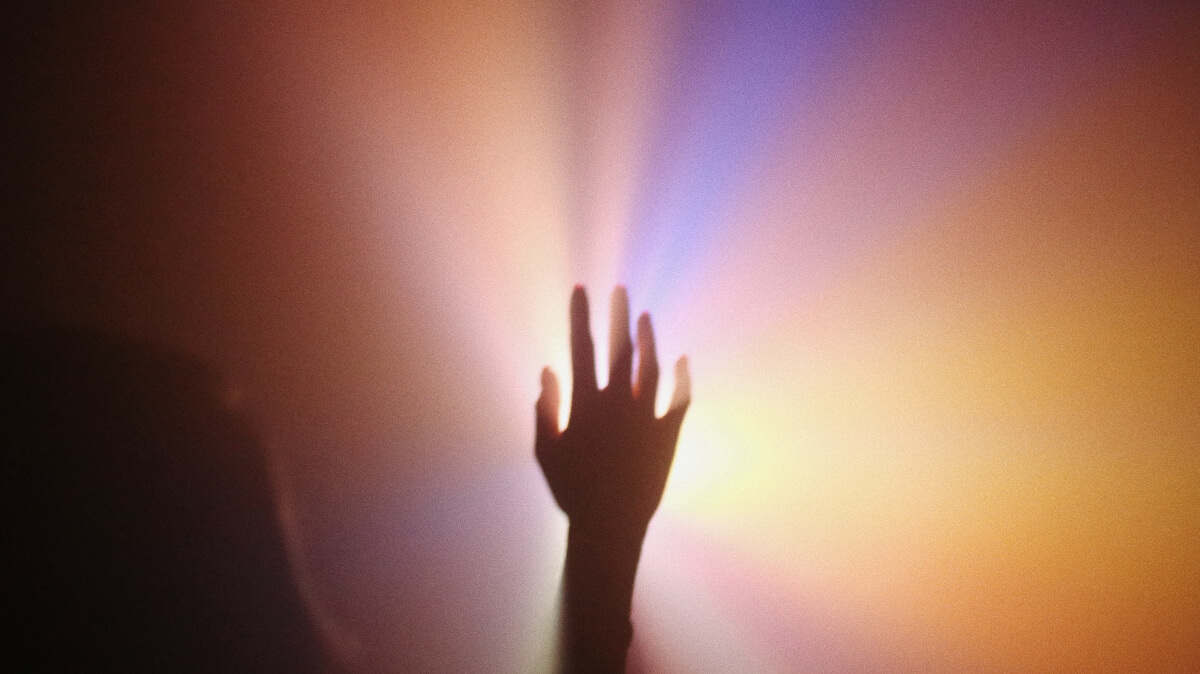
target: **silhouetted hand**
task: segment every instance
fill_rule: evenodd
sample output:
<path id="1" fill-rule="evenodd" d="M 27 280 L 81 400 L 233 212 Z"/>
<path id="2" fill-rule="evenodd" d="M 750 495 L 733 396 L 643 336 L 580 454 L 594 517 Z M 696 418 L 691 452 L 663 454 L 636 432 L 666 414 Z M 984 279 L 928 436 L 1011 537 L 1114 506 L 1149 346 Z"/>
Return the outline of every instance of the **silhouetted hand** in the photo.
<path id="1" fill-rule="evenodd" d="M 685 356 L 676 363 L 676 384 L 670 409 L 661 419 L 653 415 L 659 375 L 653 331 L 648 313 L 640 315 L 637 328 L 639 364 L 636 385 L 632 382 L 633 346 L 630 336 L 628 299 L 625 289 L 617 286 L 612 295 L 610 345 L 610 373 L 608 387 L 599 391 L 597 387 L 587 299 L 583 287 L 576 287 L 571 298 L 570 318 L 573 379 L 572 407 L 566 430 L 558 431 L 559 390 L 557 379 L 549 367 L 542 371 L 542 393 L 538 401 L 535 453 L 555 499 L 574 526 L 585 526 L 589 531 L 642 536 L 661 500 L 683 418 L 690 401 L 690 380 Z"/>
<path id="2" fill-rule="evenodd" d="M 562 672 L 615 674 L 624 671 L 626 653 L 633 635 L 629 618 L 636 571 L 647 527 L 662 497 L 683 418 L 690 401 L 690 380 L 685 357 L 676 364 L 676 385 L 669 411 L 660 419 L 653 415 L 659 373 L 650 316 L 641 314 L 638 324 L 639 367 L 636 385 L 632 382 L 633 346 L 630 338 L 628 300 L 624 288 L 616 287 L 612 299 L 609 385 L 603 390 L 597 389 L 587 298 L 582 287 L 576 287 L 571 300 L 571 340 L 574 387 L 567 429 L 558 430 L 559 389 L 556 377 L 547 367 L 542 374 L 542 393 L 537 403 L 535 453 L 554 497 L 570 521 L 564 576 Z"/>

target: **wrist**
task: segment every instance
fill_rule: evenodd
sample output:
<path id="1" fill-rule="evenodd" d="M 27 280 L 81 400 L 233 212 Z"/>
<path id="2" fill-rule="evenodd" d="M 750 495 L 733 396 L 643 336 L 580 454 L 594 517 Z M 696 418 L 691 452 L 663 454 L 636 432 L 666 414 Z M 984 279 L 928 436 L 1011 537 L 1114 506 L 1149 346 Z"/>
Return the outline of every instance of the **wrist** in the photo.
<path id="1" fill-rule="evenodd" d="M 625 655 L 632 638 L 632 626 L 630 620 L 633 589 L 646 527 L 612 526 L 606 523 L 572 521 L 569 528 L 566 565 L 564 572 L 564 642 L 567 672 L 623 672 Z"/>
<path id="2" fill-rule="evenodd" d="M 582 545 L 593 546 L 603 546 L 607 548 L 621 550 L 640 549 L 648 528 L 648 522 L 628 518 L 608 517 L 589 517 L 575 516 L 569 518 L 568 545 L 573 539 Z"/>
<path id="3" fill-rule="evenodd" d="M 620 525 L 615 527 L 612 522 L 601 523 L 590 521 L 572 521 L 569 525 L 568 533 L 566 567 L 569 581 L 573 579 L 586 583 L 588 587 L 602 583 L 605 595 L 609 596 L 616 590 L 631 592 L 645 534 L 645 527 Z"/>

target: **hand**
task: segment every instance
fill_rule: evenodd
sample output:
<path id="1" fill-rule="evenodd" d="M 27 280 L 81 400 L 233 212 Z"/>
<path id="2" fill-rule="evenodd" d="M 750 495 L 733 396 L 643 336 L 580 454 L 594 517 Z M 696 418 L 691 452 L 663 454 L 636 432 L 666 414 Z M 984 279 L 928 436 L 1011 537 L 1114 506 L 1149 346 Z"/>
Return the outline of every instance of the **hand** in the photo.
<path id="1" fill-rule="evenodd" d="M 625 288 L 617 287 L 612 294 L 609 385 L 598 391 L 586 293 L 580 285 L 572 293 L 570 312 L 573 379 L 572 407 L 566 430 L 558 429 L 559 390 L 557 379 L 549 367 L 542 371 L 542 393 L 536 405 L 535 453 L 558 506 L 566 513 L 573 527 L 599 533 L 642 537 L 661 500 L 683 418 L 690 401 L 690 379 L 685 356 L 676 363 L 676 384 L 670 409 L 661 419 L 653 416 L 659 373 L 651 321 L 645 312 L 639 317 L 637 329 L 639 363 L 636 385 L 632 382 L 633 345 L 630 338 L 628 300 Z"/>

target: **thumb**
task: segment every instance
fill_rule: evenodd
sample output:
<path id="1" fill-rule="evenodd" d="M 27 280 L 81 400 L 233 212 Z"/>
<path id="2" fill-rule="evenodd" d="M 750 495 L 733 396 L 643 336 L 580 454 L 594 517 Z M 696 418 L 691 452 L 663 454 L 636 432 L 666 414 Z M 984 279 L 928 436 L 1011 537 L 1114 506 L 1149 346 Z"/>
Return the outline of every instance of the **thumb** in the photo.
<path id="1" fill-rule="evenodd" d="M 685 415 L 691 401 L 691 383 L 687 357 L 681 356 L 675 366 L 675 387 L 669 409 L 659 422 L 665 437 L 669 438 L 673 446 L 677 438 Z"/>
<path id="2" fill-rule="evenodd" d="M 560 432 L 558 426 L 558 413 L 560 401 L 558 380 L 550 368 L 544 368 L 541 375 L 542 383 L 542 390 L 535 406 L 535 454 L 541 464 L 556 447 Z"/>

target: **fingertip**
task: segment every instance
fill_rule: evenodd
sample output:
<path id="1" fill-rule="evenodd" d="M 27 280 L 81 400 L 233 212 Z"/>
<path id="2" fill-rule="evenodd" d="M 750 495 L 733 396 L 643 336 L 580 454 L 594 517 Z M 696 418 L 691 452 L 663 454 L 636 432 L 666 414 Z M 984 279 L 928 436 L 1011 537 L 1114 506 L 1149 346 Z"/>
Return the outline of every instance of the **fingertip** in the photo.
<path id="1" fill-rule="evenodd" d="M 618 285 L 614 287 L 611 299 L 611 304 L 614 317 L 620 314 L 623 318 L 625 323 L 628 324 L 629 304 L 627 289 L 622 285 Z"/>
<path id="2" fill-rule="evenodd" d="M 578 318 L 582 318 L 586 321 L 588 313 L 588 302 L 585 287 L 581 284 L 576 284 L 573 289 L 570 303 L 572 316 Z"/>
<path id="3" fill-rule="evenodd" d="M 545 405 L 549 407 L 557 408 L 560 395 L 557 377 L 549 367 L 545 367 L 542 371 L 541 376 L 541 393 L 538 400 L 539 405 Z M 549 411 L 553 413 L 554 409 Z"/>
<path id="4" fill-rule="evenodd" d="M 629 301 L 627 291 L 625 287 L 620 284 L 614 287 L 611 299 L 611 319 L 613 322 L 613 334 L 614 338 L 618 336 L 618 331 L 622 332 L 625 339 L 629 338 Z"/>
<path id="5" fill-rule="evenodd" d="M 655 338 L 651 320 L 648 312 L 642 312 L 639 316 L 637 323 L 637 336 L 639 347 L 644 358 L 646 355 L 645 350 L 653 350 L 655 343 Z"/>
<path id="6" fill-rule="evenodd" d="M 541 462 L 546 458 L 548 452 L 552 450 L 554 442 L 560 434 L 557 421 L 559 404 L 560 404 L 557 380 L 551 369 L 547 367 L 542 370 L 541 380 L 542 384 L 542 390 L 535 404 L 535 454 Z"/>
<path id="7" fill-rule="evenodd" d="M 671 404 L 671 408 L 686 406 L 691 402 L 691 383 L 688 359 L 686 355 L 682 355 L 676 362 L 675 367 L 675 376 L 676 380 L 674 393 Z"/>
<path id="8" fill-rule="evenodd" d="M 542 390 L 535 404 L 539 424 L 539 428 L 544 425 L 547 429 L 551 427 L 557 428 L 557 417 L 560 400 L 558 381 L 552 370 L 548 366 L 542 370 L 541 379 Z"/>
<path id="9" fill-rule="evenodd" d="M 637 330 L 638 346 L 642 362 L 653 361 L 657 369 L 655 349 L 656 351 L 655 336 L 651 320 L 648 312 L 642 312 L 639 316 L 637 326 Z"/>

